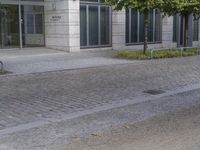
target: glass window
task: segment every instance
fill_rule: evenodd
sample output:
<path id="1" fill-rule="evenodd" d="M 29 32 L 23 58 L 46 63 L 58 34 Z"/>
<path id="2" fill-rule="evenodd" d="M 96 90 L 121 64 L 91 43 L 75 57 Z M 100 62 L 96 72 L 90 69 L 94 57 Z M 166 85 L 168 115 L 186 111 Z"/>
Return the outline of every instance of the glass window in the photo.
<path id="1" fill-rule="evenodd" d="M 89 45 L 98 45 L 98 7 L 96 6 L 89 6 Z"/>
<path id="2" fill-rule="evenodd" d="M 1 5 L 0 14 L 0 48 L 12 48 L 19 47 L 19 42 L 20 44 L 19 37 L 19 15 L 18 17 L 19 10 L 17 5 Z"/>
<path id="3" fill-rule="evenodd" d="M 34 18 L 33 14 L 27 14 L 27 33 L 32 34 L 34 33 Z"/>
<path id="4" fill-rule="evenodd" d="M 22 41 L 23 47 L 27 47 L 42 46 L 44 45 L 44 30 L 43 17 L 44 13 L 43 8 L 42 6 L 23 5 L 21 7 L 21 12 L 22 16 L 21 19 L 23 20 L 22 25 Z"/>
<path id="5" fill-rule="evenodd" d="M 139 42 L 144 42 L 144 15 L 143 14 L 139 14 L 139 28 L 138 26 L 139 30 L 139 36 L 138 34 L 139 38 Z"/>
<path id="6" fill-rule="evenodd" d="M 43 18 L 44 10 L 43 1 L 45 0 L 21 0 L 21 3 L 19 3 L 19 0 L 0 0 L 2 2 L 0 10 L 0 48 L 11 48 L 15 47 L 34 46 L 43 46 L 44 44 L 44 36 L 43 31 L 44 33 Z M 19 5 L 20 7 L 20 12 L 19 9 Z"/>
<path id="7" fill-rule="evenodd" d="M 101 7 L 101 13 L 99 14 L 101 14 L 100 18 L 101 28 L 100 32 L 101 30 L 101 44 L 106 45 L 104 44 L 109 44 L 109 40 L 110 34 L 109 29 L 110 31 L 109 20 L 110 22 L 109 16 L 110 12 L 109 7 Z"/>
<path id="8" fill-rule="evenodd" d="M 129 10 L 127 8 L 126 13 L 126 43 L 130 43 L 129 40 L 130 39 L 129 36 L 130 33 L 129 28 L 129 19 L 130 21 L 129 16 Z"/>
<path id="9" fill-rule="evenodd" d="M 156 28 L 154 24 L 154 11 L 153 10 L 149 12 L 148 21 L 149 22 L 148 29 L 148 42 L 154 42 L 153 35 L 154 37 L 153 33 L 154 35 L 154 26 Z"/>
<path id="10" fill-rule="evenodd" d="M 43 19 L 42 14 L 36 14 L 35 17 L 35 33 L 38 34 L 42 34 L 43 32 Z"/>
<path id="11" fill-rule="evenodd" d="M 161 41 L 161 35 L 162 29 L 161 18 L 162 20 L 160 10 L 155 10 L 155 19 L 156 17 L 155 22 L 155 41 Z"/>
<path id="12" fill-rule="evenodd" d="M 131 42 L 137 42 L 137 35 L 138 21 L 138 15 L 137 11 L 131 11 L 131 29 L 130 27 L 131 33 Z"/>
<path id="13" fill-rule="evenodd" d="M 43 13 L 41 7 L 27 6 L 23 6 L 22 9 L 22 14 L 26 16 L 25 21 L 26 19 L 26 26 L 25 24 L 26 32 L 29 34 L 43 34 Z"/>
<path id="14" fill-rule="evenodd" d="M 88 3 L 104 3 L 106 1 L 104 0 L 80 0 L 80 2 L 82 2 L 85 3 L 83 2 Z"/>
<path id="15" fill-rule="evenodd" d="M 80 6 L 80 37 L 81 41 L 80 39 L 80 45 L 83 46 L 87 45 L 87 23 L 86 10 L 86 6 Z"/>
<path id="16" fill-rule="evenodd" d="M 82 2 L 92 2 L 90 3 L 95 2 L 100 2 L 97 0 L 79 0 Z"/>
<path id="17" fill-rule="evenodd" d="M 110 6 L 94 4 L 82 3 L 80 6 L 80 42 L 81 48 L 90 47 L 110 46 L 111 42 L 110 40 L 111 32 L 111 25 L 110 21 L 111 15 L 111 8 Z"/>
<path id="18" fill-rule="evenodd" d="M 21 0 L 23 1 L 27 1 L 38 2 L 44 2 L 44 0 Z"/>
<path id="19" fill-rule="evenodd" d="M 198 39 L 199 35 L 199 20 L 194 20 L 193 23 L 193 41 L 198 41 L 199 37 Z"/>
<path id="20" fill-rule="evenodd" d="M 128 9 L 127 11 L 126 9 L 126 43 L 131 44 L 137 44 L 143 42 L 144 42 L 144 14 L 140 13 L 139 12 L 132 9 Z M 161 40 L 161 15 L 159 10 L 153 10 L 149 12 L 148 19 L 149 23 L 148 30 L 148 42 L 160 42 Z"/>
<path id="21" fill-rule="evenodd" d="M 173 16 L 173 42 L 177 42 L 177 27 L 178 19 L 177 15 L 175 16 Z"/>

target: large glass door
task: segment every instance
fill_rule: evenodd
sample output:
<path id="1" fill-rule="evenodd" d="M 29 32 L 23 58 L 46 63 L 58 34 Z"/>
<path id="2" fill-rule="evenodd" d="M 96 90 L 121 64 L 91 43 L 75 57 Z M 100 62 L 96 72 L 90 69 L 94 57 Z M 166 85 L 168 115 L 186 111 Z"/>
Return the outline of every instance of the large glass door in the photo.
<path id="1" fill-rule="evenodd" d="M 0 48 L 4 48 L 5 49 L 10 48 L 14 48 L 19 47 L 20 43 L 19 34 L 19 19 L 18 12 L 19 14 L 18 6 L 16 5 L 1 5 L 0 14 Z"/>
<path id="2" fill-rule="evenodd" d="M 27 47 L 40 47 L 45 45 L 44 34 L 44 0 L 0 0 L 0 49 L 18 48 Z"/>
<path id="3" fill-rule="evenodd" d="M 22 18 L 21 16 L 22 22 L 22 31 L 23 47 L 31 47 L 40 46 L 44 46 L 44 30 L 43 21 L 44 23 L 43 15 L 44 9 L 43 11 L 43 6 L 39 6 L 23 5 L 21 8 L 21 12 Z"/>
<path id="4" fill-rule="evenodd" d="M 104 4 L 104 0 L 80 0 L 80 44 L 81 48 L 103 47 L 107 47 L 111 46 L 111 24 L 112 20 L 111 19 L 111 7 Z"/>

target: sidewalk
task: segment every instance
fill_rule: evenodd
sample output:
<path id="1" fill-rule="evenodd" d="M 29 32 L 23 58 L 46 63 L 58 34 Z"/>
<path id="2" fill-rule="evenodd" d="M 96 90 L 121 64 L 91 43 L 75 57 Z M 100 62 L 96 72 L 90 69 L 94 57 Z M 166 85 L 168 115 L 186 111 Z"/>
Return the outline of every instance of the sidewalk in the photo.
<path id="1" fill-rule="evenodd" d="M 112 57 L 118 52 L 110 50 L 100 51 L 82 52 L 74 53 L 70 53 L 54 50 L 42 48 L 32 48 L 34 49 L 12 50 L 1 50 L 0 53 L 0 60 L 3 60 L 5 67 L 6 70 L 11 72 L 14 74 L 19 74 L 34 73 L 41 72 L 54 71 L 70 69 L 85 68 L 101 66 L 107 65 L 120 64 L 132 63 L 132 61 L 124 60 L 113 59 Z"/>

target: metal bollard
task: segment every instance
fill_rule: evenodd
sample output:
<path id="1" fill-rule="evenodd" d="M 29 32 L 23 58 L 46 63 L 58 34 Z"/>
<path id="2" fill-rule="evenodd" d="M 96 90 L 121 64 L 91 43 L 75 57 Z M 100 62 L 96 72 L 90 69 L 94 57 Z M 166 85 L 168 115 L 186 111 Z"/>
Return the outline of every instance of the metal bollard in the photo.
<path id="1" fill-rule="evenodd" d="M 153 50 L 151 50 L 151 60 L 153 57 Z"/>
<path id="2" fill-rule="evenodd" d="M 2 74 L 4 70 L 3 63 L 4 62 L 0 61 L 0 71 Z"/>
<path id="3" fill-rule="evenodd" d="M 199 55 L 199 51 L 197 46 L 196 51 L 197 55 Z"/>
<path id="4" fill-rule="evenodd" d="M 181 54 L 181 58 L 183 55 L 183 48 L 180 48 Z"/>

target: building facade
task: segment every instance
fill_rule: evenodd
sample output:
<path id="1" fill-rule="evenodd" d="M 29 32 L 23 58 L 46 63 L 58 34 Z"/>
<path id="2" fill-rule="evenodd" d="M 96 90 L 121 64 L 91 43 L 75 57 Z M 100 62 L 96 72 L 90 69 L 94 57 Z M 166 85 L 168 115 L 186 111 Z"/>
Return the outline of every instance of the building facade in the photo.
<path id="1" fill-rule="evenodd" d="M 119 11 L 112 11 L 111 7 L 104 4 L 102 0 L 0 0 L 0 49 L 8 49 L 30 47 L 44 47 L 61 50 L 69 52 L 77 52 L 87 50 L 105 49 L 124 50 L 134 50 L 143 49 L 143 44 L 144 18 L 143 14 L 131 9 Z M 163 17 L 159 10 L 153 10 L 149 12 L 148 44 L 148 48 L 171 48 L 183 46 L 184 36 L 184 18 L 178 15 L 173 17 Z M 191 14 L 189 29 L 190 34 L 188 46 L 200 46 L 199 31 L 200 26 L 198 20 L 194 20 Z"/>

